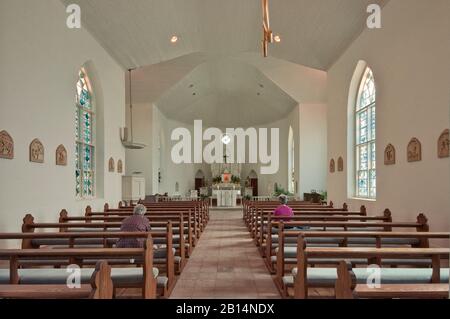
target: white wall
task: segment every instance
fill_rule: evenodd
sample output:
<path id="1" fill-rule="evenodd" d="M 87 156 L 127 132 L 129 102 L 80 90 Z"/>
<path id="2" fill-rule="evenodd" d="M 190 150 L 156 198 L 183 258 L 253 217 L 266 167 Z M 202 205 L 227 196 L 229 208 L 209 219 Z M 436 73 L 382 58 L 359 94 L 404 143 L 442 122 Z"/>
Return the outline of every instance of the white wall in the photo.
<path id="1" fill-rule="evenodd" d="M 298 106 L 285 118 L 269 124 L 256 127 L 256 129 L 268 127 L 269 139 L 270 140 L 270 128 L 278 128 L 280 137 L 279 154 L 279 169 L 276 174 L 266 175 L 260 174 L 260 164 L 246 164 L 242 165 L 241 179 L 243 184 L 250 171 L 254 170 L 258 175 L 258 190 L 260 196 L 270 195 L 275 183 L 287 190 L 288 182 L 288 143 L 289 127 L 293 128 L 296 154 L 295 163 L 296 181 L 298 182 L 297 195 L 302 196 L 304 192 L 309 192 L 313 189 L 320 190 L 326 189 L 326 106 L 322 104 L 303 104 Z M 146 179 L 146 194 L 164 193 L 175 194 L 175 183 L 179 182 L 179 191 L 182 195 L 194 188 L 195 174 L 201 168 L 205 174 L 207 183 L 211 183 L 211 167 L 207 164 L 174 164 L 171 158 L 171 149 L 175 143 L 170 140 L 172 130 L 179 127 L 187 128 L 191 133 L 193 146 L 193 125 L 188 125 L 169 119 L 163 115 L 156 105 L 150 104 L 135 104 L 133 116 L 135 133 L 135 140 L 148 145 L 144 150 L 131 151 L 127 150 L 127 174 L 137 171 L 143 172 Z M 161 171 L 161 183 L 158 182 L 158 167 Z M 224 133 L 227 128 L 220 128 Z M 209 143 L 204 141 L 203 146 Z"/>
<path id="2" fill-rule="evenodd" d="M 124 126 L 124 72 L 118 65 L 92 37 L 85 29 L 71 30 L 66 27 L 66 18 L 65 7 L 57 0 L 30 1 L 26 0 L 1 0 L 0 5 L 0 70 L 0 130 L 7 130 L 15 141 L 15 158 L 11 160 L 0 159 L 0 231 L 19 231 L 23 216 L 27 213 L 32 213 L 37 221 L 57 221 L 61 209 L 66 208 L 72 215 L 80 215 L 87 205 L 92 205 L 94 209 L 100 209 L 106 201 L 116 206 L 121 197 L 121 176 L 117 173 L 107 173 L 107 160 L 112 156 L 116 162 L 120 159 L 125 160 L 125 153 L 119 138 L 119 128 Z M 75 91 L 78 71 L 86 62 L 95 92 L 95 97 L 99 121 L 97 136 L 97 170 L 98 196 L 92 201 L 76 200 L 75 193 L 75 161 L 74 157 L 75 139 Z M 45 164 L 29 163 L 29 144 L 35 138 L 39 138 L 45 147 Z M 55 165 L 55 152 L 58 144 L 64 144 L 68 152 L 68 165 L 64 167 Z"/>
<path id="3" fill-rule="evenodd" d="M 125 170 L 127 175 L 132 175 L 140 171 L 145 178 L 146 184 L 146 194 L 153 194 L 153 182 L 152 178 L 154 162 L 153 161 L 154 146 L 152 138 L 153 135 L 152 126 L 147 124 L 153 122 L 153 112 L 152 105 L 148 104 L 133 104 L 133 120 L 134 142 L 146 144 L 145 148 L 137 150 L 133 149 L 126 149 L 126 166 Z M 130 120 L 130 110 L 129 105 L 127 105 L 126 116 L 127 127 L 130 128 L 131 123 Z"/>
<path id="4" fill-rule="evenodd" d="M 347 197 L 347 173 L 328 174 L 329 198 L 339 205 L 345 201 L 349 203 L 352 209 L 357 209 L 362 203 L 368 207 L 371 214 L 380 214 L 384 208 L 391 208 L 395 220 L 413 220 L 420 211 L 428 216 L 432 231 L 448 230 L 450 206 L 449 188 L 449 159 L 437 159 L 437 140 L 442 131 L 449 127 L 450 41 L 449 1 L 445 0 L 424 1 L 420 0 L 395 0 L 388 3 L 382 11 L 382 28 L 378 30 L 365 30 L 331 68 L 328 73 L 328 162 L 332 157 L 336 160 L 341 155 L 347 163 L 347 104 L 350 82 L 358 60 L 365 60 L 374 72 L 377 88 L 377 200 L 372 202 L 353 199 Z M 422 143 L 422 162 L 406 163 L 406 147 L 411 137 L 417 137 Z M 385 167 L 383 153 L 387 143 L 393 143 L 397 152 L 397 165 Z"/>
<path id="5" fill-rule="evenodd" d="M 299 194 L 303 199 L 303 193 L 308 193 L 314 190 L 318 192 L 322 191 L 326 191 L 327 185 L 327 108 L 326 104 L 301 104 L 299 108 L 299 133 L 300 143 L 299 155 L 300 159 L 299 168 L 300 173 L 299 180 Z"/>

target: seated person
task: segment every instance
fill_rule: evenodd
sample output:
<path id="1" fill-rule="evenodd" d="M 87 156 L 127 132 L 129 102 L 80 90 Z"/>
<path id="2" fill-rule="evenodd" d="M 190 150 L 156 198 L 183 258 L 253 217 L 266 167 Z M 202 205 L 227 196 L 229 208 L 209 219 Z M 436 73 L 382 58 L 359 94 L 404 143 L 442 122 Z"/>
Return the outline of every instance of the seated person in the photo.
<path id="1" fill-rule="evenodd" d="M 287 205 L 288 199 L 286 195 L 283 194 L 278 197 L 281 205 L 280 205 L 274 210 L 273 215 L 278 217 L 279 216 L 291 217 L 294 215 L 292 209 Z M 281 220 L 287 222 L 291 220 L 289 218 L 283 219 Z"/>
<path id="2" fill-rule="evenodd" d="M 147 232 L 151 229 L 149 220 L 144 216 L 147 210 L 145 206 L 141 204 L 134 206 L 133 215 L 128 217 L 123 220 L 121 226 L 120 231 L 125 232 Z M 144 246 L 145 238 L 121 238 L 117 241 L 116 246 L 118 248 L 141 248 Z"/>
<path id="3" fill-rule="evenodd" d="M 287 205 L 288 199 L 286 195 L 283 194 L 278 197 L 281 205 L 278 206 L 273 213 L 274 216 L 280 216 L 293 217 L 294 215 L 292 208 Z M 305 226 L 299 226 L 295 227 L 289 226 L 285 226 L 286 229 L 290 229 L 303 230 L 309 229 L 309 227 Z M 285 218 L 281 219 L 283 222 L 287 222 L 291 221 L 290 218 Z"/>

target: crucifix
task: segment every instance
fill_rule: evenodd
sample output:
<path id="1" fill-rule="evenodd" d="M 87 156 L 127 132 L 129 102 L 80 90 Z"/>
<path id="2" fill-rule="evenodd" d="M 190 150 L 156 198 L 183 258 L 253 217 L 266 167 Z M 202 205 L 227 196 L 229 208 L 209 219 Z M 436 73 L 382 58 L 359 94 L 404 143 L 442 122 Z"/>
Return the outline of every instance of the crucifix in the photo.
<path id="1" fill-rule="evenodd" d="M 224 157 L 224 163 L 227 164 L 227 159 L 229 156 L 225 154 L 224 153 L 223 159 Z"/>

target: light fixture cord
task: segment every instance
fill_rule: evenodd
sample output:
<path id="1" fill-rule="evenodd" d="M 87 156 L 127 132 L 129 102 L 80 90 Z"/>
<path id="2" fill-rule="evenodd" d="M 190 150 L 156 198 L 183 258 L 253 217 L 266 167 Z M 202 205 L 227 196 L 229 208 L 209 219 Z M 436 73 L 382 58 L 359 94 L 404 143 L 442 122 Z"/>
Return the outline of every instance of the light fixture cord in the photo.
<path id="1" fill-rule="evenodd" d="M 130 105 L 130 128 L 131 142 L 133 142 L 133 120 L 132 103 L 132 91 L 131 78 L 131 73 L 132 69 L 129 69 L 129 87 Z"/>

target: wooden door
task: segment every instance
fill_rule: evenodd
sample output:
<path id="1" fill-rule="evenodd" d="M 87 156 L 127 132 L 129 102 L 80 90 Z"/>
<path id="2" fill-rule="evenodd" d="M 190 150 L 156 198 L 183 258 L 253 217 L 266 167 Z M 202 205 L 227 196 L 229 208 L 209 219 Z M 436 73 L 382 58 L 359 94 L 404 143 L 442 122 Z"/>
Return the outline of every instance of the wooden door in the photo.
<path id="1" fill-rule="evenodd" d="M 198 191 L 200 191 L 200 188 L 204 186 L 204 179 L 202 178 L 195 178 L 195 189 Z"/>
<path id="2" fill-rule="evenodd" d="M 250 180 L 250 187 L 254 188 L 253 189 L 253 196 L 258 196 L 258 180 L 257 178 L 253 178 L 251 179 Z"/>

